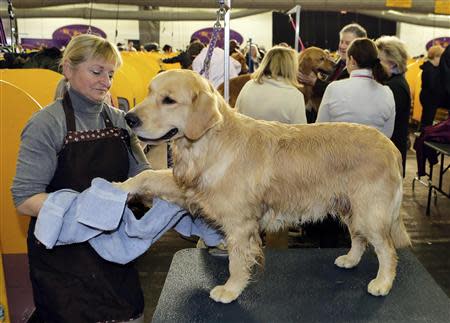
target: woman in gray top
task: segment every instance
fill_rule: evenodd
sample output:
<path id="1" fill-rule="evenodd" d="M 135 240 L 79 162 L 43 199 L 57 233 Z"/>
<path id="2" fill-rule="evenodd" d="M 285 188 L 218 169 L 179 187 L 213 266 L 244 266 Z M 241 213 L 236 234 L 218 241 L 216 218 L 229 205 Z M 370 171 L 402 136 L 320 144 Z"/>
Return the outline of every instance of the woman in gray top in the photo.
<path id="1" fill-rule="evenodd" d="M 72 189 L 80 192 L 89 187 L 93 178 L 100 177 L 110 181 L 122 181 L 150 168 L 136 138 L 126 124 L 123 112 L 107 105 L 104 101 L 112 83 L 113 74 L 122 62 L 117 48 L 105 39 L 92 35 L 81 35 L 72 39 L 65 50 L 61 65 L 69 86 L 62 98 L 33 115 L 23 130 L 16 174 L 12 189 L 15 205 L 20 213 L 31 216 L 28 237 L 28 250 L 30 274 L 37 317 L 43 322 L 80 322 L 129 321 L 142 322 L 144 304 L 138 276 L 132 264 L 120 265 L 106 261 L 96 254 L 87 242 L 60 246 L 47 250 L 34 236 L 34 229 L 39 212 L 49 193 L 63 189 Z"/>

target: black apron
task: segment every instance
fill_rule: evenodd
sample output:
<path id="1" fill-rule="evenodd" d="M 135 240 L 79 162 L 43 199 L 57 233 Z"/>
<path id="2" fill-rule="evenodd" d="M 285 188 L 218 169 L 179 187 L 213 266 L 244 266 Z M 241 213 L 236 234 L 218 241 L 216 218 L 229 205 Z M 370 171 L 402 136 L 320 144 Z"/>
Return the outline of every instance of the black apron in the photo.
<path id="1" fill-rule="evenodd" d="M 144 302 L 138 274 L 132 263 L 122 265 L 109 262 L 101 258 L 87 242 L 63 246 L 56 246 L 50 251 L 34 237 L 36 218 L 32 217 L 28 233 L 28 252 L 33 295 L 37 314 L 40 320 L 47 323 L 71 323 L 125 321 L 139 317 L 143 314 Z M 103 109 L 102 114 L 106 127 L 100 130 L 76 131 L 74 113 L 69 94 L 66 93 L 63 100 L 64 111 L 66 116 L 67 132 L 64 145 L 58 156 L 58 165 L 53 178 L 47 189 L 48 193 L 67 188 L 80 192 L 91 186 L 92 178 L 101 177 L 109 181 L 124 181 L 128 178 L 129 163 L 128 150 L 129 138 L 126 130 L 113 127 L 112 123 Z"/>

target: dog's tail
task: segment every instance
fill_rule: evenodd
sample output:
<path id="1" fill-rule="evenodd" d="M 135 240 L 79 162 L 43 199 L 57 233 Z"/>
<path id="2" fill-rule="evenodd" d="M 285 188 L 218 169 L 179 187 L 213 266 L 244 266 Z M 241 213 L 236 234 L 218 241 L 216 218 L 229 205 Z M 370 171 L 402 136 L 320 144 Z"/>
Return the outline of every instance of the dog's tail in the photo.
<path id="1" fill-rule="evenodd" d="M 407 247 L 411 246 L 411 241 L 403 221 L 403 217 L 400 211 L 401 203 L 403 192 L 402 185 L 400 184 L 399 188 L 395 197 L 394 204 L 393 222 L 392 223 L 390 232 L 395 248 Z"/>
<path id="2" fill-rule="evenodd" d="M 391 236 L 394 243 L 395 248 L 399 248 L 412 246 L 411 245 L 411 241 L 409 236 L 407 232 L 401 216 L 399 216 L 399 218 L 395 221 L 394 222 L 391 228 Z"/>

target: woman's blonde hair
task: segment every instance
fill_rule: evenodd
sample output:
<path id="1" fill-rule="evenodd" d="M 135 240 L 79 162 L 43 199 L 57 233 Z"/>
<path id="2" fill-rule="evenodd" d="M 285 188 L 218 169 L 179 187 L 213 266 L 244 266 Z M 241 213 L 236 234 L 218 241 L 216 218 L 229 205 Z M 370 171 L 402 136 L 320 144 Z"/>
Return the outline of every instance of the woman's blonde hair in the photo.
<path id="1" fill-rule="evenodd" d="M 60 63 L 61 67 L 67 62 L 73 68 L 90 59 L 100 59 L 114 63 L 116 67 L 120 67 L 122 64 L 122 58 L 116 46 L 107 40 L 98 36 L 90 34 L 83 34 L 72 38 L 64 51 L 63 56 Z"/>
<path id="2" fill-rule="evenodd" d="M 400 73 L 405 73 L 407 69 L 407 64 L 408 54 L 404 42 L 397 37 L 393 36 L 383 36 L 374 41 L 379 51 L 384 53 L 387 59 L 392 62 L 395 63 Z"/>
<path id="3" fill-rule="evenodd" d="M 279 46 L 273 46 L 265 55 L 258 69 L 253 73 L 252 78 L 257 82 L 261 84 L 263 83 L 262 77 L 269 77 L 275 79 L 281 79 L 294 86 L 297 87 L 299 86 L 297 79 L 298 67 L 298 55 L 296 51 L 290 48 Z"/>

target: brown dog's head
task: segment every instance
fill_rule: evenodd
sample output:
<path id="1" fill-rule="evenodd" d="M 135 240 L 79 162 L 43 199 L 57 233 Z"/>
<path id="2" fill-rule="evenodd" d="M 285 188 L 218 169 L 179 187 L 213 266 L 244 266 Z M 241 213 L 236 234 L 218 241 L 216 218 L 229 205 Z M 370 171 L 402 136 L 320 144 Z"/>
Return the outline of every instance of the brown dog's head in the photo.
<path id="1" fill-rule="evenodd" d="M 299 56 L 299 71 L 306 75 L 311 74 L 309 73 L 313 72 L 318 75 L 319 78 L 323 79 L 327 77 L 334 72 L 335 67 L 335 63 L 330 57 L 329 53 L 321 48 L 315 47 L 309 47 L 301 52 Z"/>
<path id="2" fill-rule="evenodd" d="M 215 90 L 209 82 L 196 73 L 189 70 L 170 70 L 157 75 L 150 84 L 150 94 L 132 110 L 126 114 L 125 118 L 128 124 L 137 135 L 141 141 L 151 144 L 157 144 L 181 137 L 185 137 L 191 140 L 197 140 L 207 131 L 222 120 L 222 116 L 219 111 L 219 102 Z"/>

